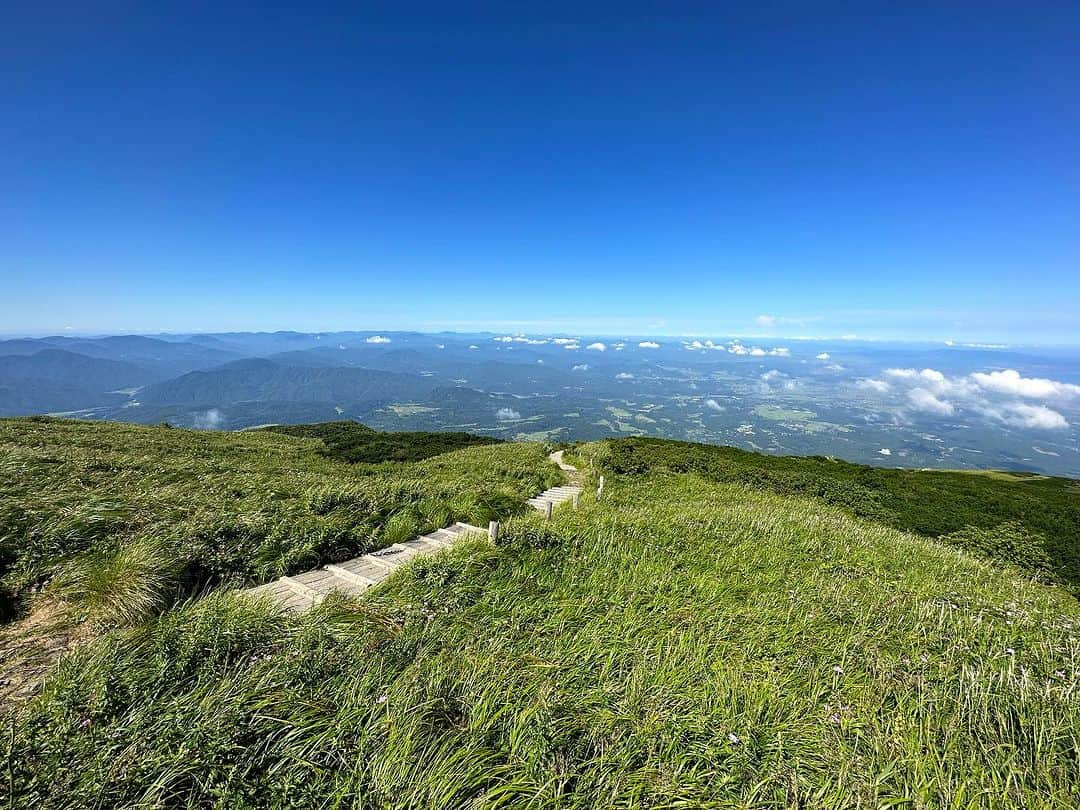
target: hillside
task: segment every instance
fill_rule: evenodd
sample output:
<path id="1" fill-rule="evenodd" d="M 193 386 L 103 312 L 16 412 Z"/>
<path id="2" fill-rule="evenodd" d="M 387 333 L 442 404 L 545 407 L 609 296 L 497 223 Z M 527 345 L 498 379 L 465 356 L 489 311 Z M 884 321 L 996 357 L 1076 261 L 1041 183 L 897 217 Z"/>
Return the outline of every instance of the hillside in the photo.
<path id="1" fill-rule="evenodd" d="M 294 437 L 318 439 L 323 444 L 319 452 L 328 457 L 352 463 L 370 463 L 416 461 L 467 447 L 498 443 L 499 439 L 460 432 L 379 432 L 354 421 L 336 421 L 316 424 L 270 426 L 266 430 Z"/>
<path id="2" fill-rule="evenodd" d="M 363 403 L 404 400 L 423 397 L 430 393 L 433 385 L 422 377 L 370 369 L 285 366 L 262 358 L 232 362 L 211 370 L 193 372 L 146 388 L 140 395 L 140 401 L 149 404 L 218 405 L 242 401 L 303 402 L 323 402 L 355 406 Z"/>
<path id="3" fill-rule="evenodd" d="M 1074 479 L 1010 472 L 960 472 L 876 468 L 823 457 L 770 457 L 733 448 L 639 438 L 611 442 L 610 469 L 617 474 L 640 474 L 657 471 L 698 474 L 710 480 L 792 496 L 808 496 L 849 510 L 852 514 L 940 540 L 997 561 L 1018 566 L 1035 578 L 1061 584 L 1080 597 L 1080 482 Z"/>
<path id="4" fill-rule="evenodd" d="M 127 362 L 91 357 L 58 349 L 43 349 L 32 354 L 0 355 L 0 415 L 10 415 L 38 411 L 67 410 L 105 404 L 110 400 L 108 393 L 118 389 L 139 386 L 160 378 L 153 371 Z M 113 401 L 121 400 L 119 396 L 112 396 Z"/>
<path id="5" fill-rule="evenodd" d="M 909 475 L 871 487 L 853 467 L 827 477 L 825 460 L 729 456 L 726 450 L 663 442 L 601 442 L 578 446 L 576 458 L 593 485 L 605 474 L 604 500 L 584 496 L 580 511 L 558 510 L 551 524 L 532 514 L 505 519 L 526 494 L 558 479 L 539 444 L 475 446 L 418 462 L 360 466 L 325 457 L 323 440 L 262 432 L 224 435 L 104 424 L 0 420 L 0 471 L 8 587 L 19 588 L 93 561 L 95 576 L 57 577 L 42 596 L 81 607 L 106 634 L 65 656 L 39 696 L 14 716 L 9 791 L 24 806 L 155 806 L 584 807 L 1074 807 L 1080 799 L 1077 764 L 1080 707 L 1080 604 L 1065 588 L 1036 582 L 1020 563 L 904 531 L 973 532 L 980 514 L 1025 528 L 1040 511 L 1075 520 L 1065 481 L 1026 482 L 961 474 Z M 350 543 L 373 548 L 407 514 L 446 518 L 448 511 L 499 514 L 505 523 L 498 547 L 477 540 L 405 567 L 359 602 L 330 599 L 305 616 L 283 615 L 221 588 L 197 600 L 131 604 L 135 585 L 161 577 L 142 548 L 167 548 L 209 572 L 193 595 L 227 582 L 254 581 Z M 964 505 L 931 527 L 919 517 L 958 497 Z M 1066 583 L 1067 575 L 1050 556 L 1046 576 Z M 877 512 L 859 508 L 865 492 L 878 492 Z"/>
<path id="6" fill-rule="evenodd" d="M 110 600 L 124 589 L 123 566 L 154 572 L 158 579 L 148 610 L 211 586 L 256 582 L 386 545 L 386 536 L 437 527 L 450 520 L 479 520 L 511 510 L 558 475 L 544 464 L 543 448 L 537 445 L 475 446 L 418 463 L 361 468 L 325 457 L 321 440 L 294 438 L 271 432 L 217 433 L 35 418 L 0 421 L 0 607 L 11 613 L 20 595 L 55 577 L 57 588 L 69 577 L 83 602 L 95 601 L 94 610 L 109 611 Z M 115 572 L 116 582 L 104 580 L 106 569 Z M 103 579 L 84 583 L 89 571 Z"/>

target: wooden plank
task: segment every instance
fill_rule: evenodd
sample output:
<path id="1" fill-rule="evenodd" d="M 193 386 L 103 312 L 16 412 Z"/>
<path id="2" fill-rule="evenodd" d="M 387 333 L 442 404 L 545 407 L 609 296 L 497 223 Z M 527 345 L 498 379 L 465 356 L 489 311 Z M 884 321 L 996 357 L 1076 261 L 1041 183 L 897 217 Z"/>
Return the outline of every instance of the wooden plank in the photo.
<path id="1" fill-rule="evenodd" d="M 341 567 L 355 574 L 371 580 L 376 583 L 385 579 L 388 573 L 388 568 L 377 564 L 373 562 L 365 556 L 351 560 L 341 564 Z"/>
<path id="2" fill-rule="evenodd" d="M 321 600 L 324 595 L 318 591 L 290 577 L 283 577 L 278 580 L 298 595 L 307 598 L 314 604 Z"/>
<path id="3" fill-rule="evenodd" d="M 376 584 L 377 580 L 349 570 L 340 566 L 332 564 L 329 564 L 324 567 L 331 572 L 337 577 L 347 581 L 364 590 Z"/>
<path id="4" fill-rule="evenodd" d="M 440 543 L 433 542 L 422 537 L 418 537 L 408 541 L 405 541 L 402 545 L 415 550 L 420 554 L 425 555 L 433 554 L 444 550 L 445 546 Z"/>

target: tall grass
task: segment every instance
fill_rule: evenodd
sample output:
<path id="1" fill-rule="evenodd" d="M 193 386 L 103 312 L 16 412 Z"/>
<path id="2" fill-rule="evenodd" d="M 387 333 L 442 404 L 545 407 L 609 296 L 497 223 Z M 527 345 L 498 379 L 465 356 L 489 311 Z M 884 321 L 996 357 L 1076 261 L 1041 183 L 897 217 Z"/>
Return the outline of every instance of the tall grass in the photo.
<path id="1" fill-rule="evenodd" d="M 365 553 L 393 539 L 404 539 L 404 514 L 413 516 L 413 530 L 430 519 L 479 520 L 516 507 L 559 477 L 540 444 L 475 446 L 414 463 L 350 464 L 323 457 L 320 441 L 270 433 L 215 434 L 118 424 L 0 419 L 0 593 L 5 594 L 9 615 L 18 597 L 49 583 L 71 604 L 84 599 L 86 615 L 102 610 L 114 619 L 144 617 L 147 605 L 215 586 L 257 582 Z"/>
<path id="2" fill-rule="evenodd" d="M 509 520 L 498 548 L 476 540 L 406 567 L 360 602 L 332 598 L 302 617 L 278 616 L 266 605 L 223 593 L 167 613 L 140 628 L 118 631 L 64 661 L 39 698 L 16 721 L 11 791 L 25 806 L 434 807 L 908 807 L 1071 808 L 1080 805 L 1080 609 L 1071 596 L 928 540 L 858 519 L 833 506 L 680 475 L 659 473 L 608 480 L 603 503 L 586 496 L 577 514 L 561 507 L 550 524 L 531 516 Z"/>

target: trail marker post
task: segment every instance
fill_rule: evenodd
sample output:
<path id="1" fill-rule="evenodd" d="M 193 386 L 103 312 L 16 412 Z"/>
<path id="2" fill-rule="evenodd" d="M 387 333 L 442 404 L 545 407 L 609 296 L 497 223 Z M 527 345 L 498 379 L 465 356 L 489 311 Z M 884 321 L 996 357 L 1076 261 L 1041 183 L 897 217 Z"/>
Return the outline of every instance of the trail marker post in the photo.
<path id="1" fill-rule="evenodd" d="M 597 500 L 601 500 L 603 492 L 604 489 L 605 479 L 603 475 L 600 476 L 599 485 L 597 491 Z"/>
<path id="2" fill-rule="evenodd" d="M 545 513 L 545 517 L 548 521 L 552 518 L 553 508 L 553 502 L 549 500 L 545 502 L 544 513 Z"/>
<path id="3" fill-rule="evenodd" d="M 572 507 L 574 511 L 577 511 L 579 506 L 579 492 L 574 492 L 572 496 Z"/>
<path id="4" fill-rule="evenodd" d="M 497 542 L 499 534 L 500 525 L 499 521 L 493 521 L 495 520 L 489 522 L 488 531 L 488 535 L 490 540 L 493 544 Z"/>

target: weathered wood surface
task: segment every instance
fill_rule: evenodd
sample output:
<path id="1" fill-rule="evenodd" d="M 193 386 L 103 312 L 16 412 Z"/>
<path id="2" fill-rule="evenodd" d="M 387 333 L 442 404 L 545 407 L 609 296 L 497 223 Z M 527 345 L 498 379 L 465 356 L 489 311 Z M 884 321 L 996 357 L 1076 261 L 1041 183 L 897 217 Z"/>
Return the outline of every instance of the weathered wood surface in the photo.
<path id="1" fill-rule="evenodd" d="M 347 561 L 323 566 L 317 569 L 279 579 L 247 590 L 250 595 L 268 597 L 283 608 L 295 612 L 302 612 L 316 605 L 333 590 L 357 596 L 385 579 L 399 567 L 416 556 L 436 553 L 449 547 L 460 538 L 469 534 L 492 536 L 491 527 L 486 529 L 459 522 L 429 533 Z M 576 503 L 581 491 L 576 468 L 563 461 L 561 450 L 548 456 L 568 475 L 573 484 L 554 487 L 527 501 L 541 513 L 548 514 L 554 506 L 569 501 Z"/>

